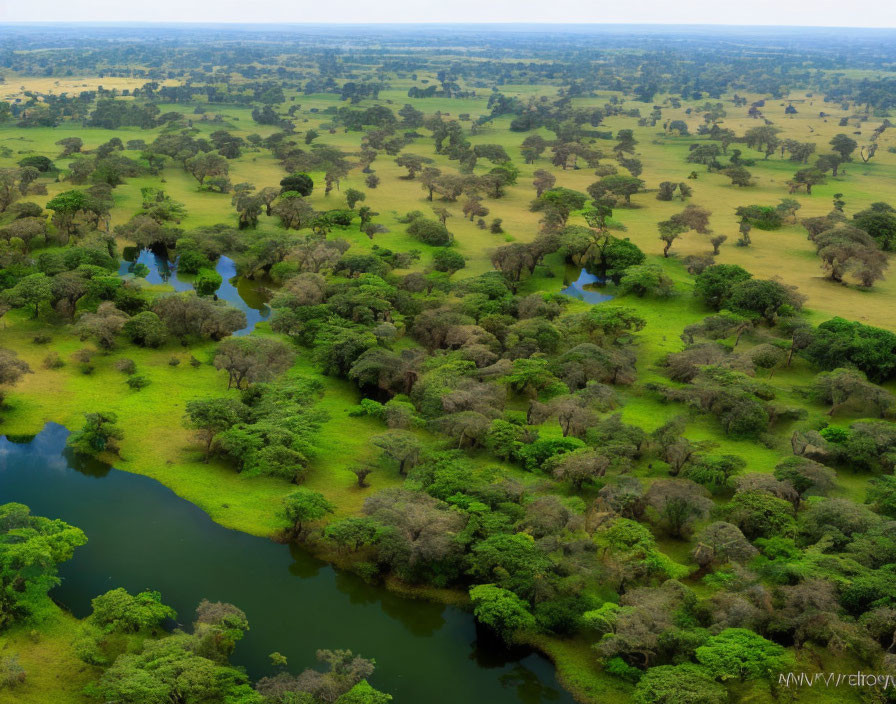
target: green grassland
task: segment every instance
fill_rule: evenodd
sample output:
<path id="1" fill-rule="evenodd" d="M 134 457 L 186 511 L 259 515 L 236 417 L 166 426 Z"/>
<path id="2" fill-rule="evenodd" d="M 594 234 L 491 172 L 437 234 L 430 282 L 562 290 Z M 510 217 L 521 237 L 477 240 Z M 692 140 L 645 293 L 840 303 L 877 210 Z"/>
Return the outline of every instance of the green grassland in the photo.
<path id="1" fill-rule="evenodd" d="M 8 630 L 0 638 L 0 657 L 16 656 L 19 663 L 27 673 L 26 681 L 12 692 L 0 692 L 0 701 L 21 704 L 86 704 L 92 700 L 82 693 L 83 688 L 99 674 L 100 669 L 86 664 L 75 656 L 70 645 L 78 633 L 78 620 L 54 606 L 51 614 L 39 624 L 38 628 L 28 625 L 21 625 Z"/>
<path id="2" fill-rule="evenodd" d="M 47 344 L 32 341 L 47 325 L 16 309 L 0 321 L 0 342 L 30 364 L 33 372 L 9 392 L 0 432 L 13 435 L 36 434 L 48 421 L 79 429 L 85 412 L 102 409 L 118 413 L 124 432 L 120 457 L 105 457 L 119 469 L 152 477 L 207 512 L 217 523 L 256 535 L 276 536 L 285 526 L 281 502 L 295 487 L 278 479 L 241 476 L 221 461 L 202 462 L 200 446 L 181 422 L 188 399 L 228 395 L 226 375 L 210 365 L 214 344 L 169 344 L 157 350 L 126 346 L 94 357 L 95 371 L 86 376 L 71 361 L 59 369 L 45 369 L 41 360 L 52 350 L 66 360 L 84 344 L 61 325 Z M 756 186 L 732 187 L 725 176 L 685 163 L 688 145 L 704 138 L 667 136 L 658 127 L 639 127 L 631 117 L 608 117 L 601 130 L 634 129 L 648 191 L 633 196 L 633 207 L 614 212 L 629 238 L 676 281 L 676 297 L 666 301 L 621 297 L 601 305 L 633 307 L 648 323 L 637 339 L 639 384 L 622 392 L 622 419 L 650 431 L 683 412 L 679 405 L 662 403 L 642 385 L 664 377 L 658 365 L 666 354 L 681 350 L 680 331 L 709 313 L 692 295 L 692 280 L 680 260 L 711 249 L 707 237 L 690 232 L 674 245 L 671 258 L 663 259 L 655 224 L 681 210 L 681 202 L 659 202 L 652 191 L 661 180 L 679 181 L 696 169 L 692 203 L 712 210 L 712 230 L 730 236 L 716 262 L 742 266 L 759 278 L 780 278 L 805 294 L 809 319 L 816 323 L 837 315 L 896 331 L 896 271 L 869 290 L 825 280 L 804 229 L 792 224 L 770 232 L 754 230 L 752 247 L 734 247 L 737 229 L 736 207 L 746 204 L 774 205 L 788 193 L 784 183 L 794 171 L 794 163 L 744 148 Z M 336 516 L 357 515 L 366 496 L 403 481 L 395 470 L 383 468 L 371 474 L 369 488 L 358 488 L 349 466 L 376 456 L 369 439 L 384 430 L 380 422 L 348 413 L 359 400 L 358 390 L 346 381 L 320 375 L 308 351 L 299 350 L 292 374 L 320 377 L 324 390 L 318 406 L 328 413 L 306 486 L 322 493 L 337 506 Z M 507 241 L 531 242 L 538 232 L 540 215 L 530 211 L 532 171 L 550 167 L 546 158 L 525 166 L 518 147 L 525 135 L 509 130 L 509 116 L 487 122 L 471 140 L 472 144 L 502 144 L 522 173 L 503 199 L 487 201 L 491 217 L 501 217 L 506 235 L 491 234 L 464 217 L 457 202 L 446 204 L 453 216 L 447 223 L 467 264 L 454 278 L 470 277 L 492 270 L 490 252 Z M 388 231 L 370 240 L 354 226 L 335 233 L 351 242 L 353 252 L 368 252 L 374 244 L 399 251 L 421 250 L 420 268 L 430 266 L 434 249 L 409 238 L 398 218 L 411 210 L 431 211 L 425 191 L 384 153 L 372 165 L 382 182 L 376 190 L 367 189 L 358 167 L 327 197 L 319 186 L 308 200 L 319 210 L 341 206 L 346 188 L 362 189 Z M 73 634 L 73 620 L 61 613 L 43 625 L 36 641 L 21 629 L 4 636 L 0 651 L 16 651 L 29 673 L 28 687 L 17 692 L 21 702 L 81 703 L 80 687 L 92 674 L 63 647 Z M 828 214 L 834 193 L 841 193 L 852 213 L 876 201 L 891 200 L 896 179 L 896 155 L 886 149 L 896 143 L 896 132 L 884 132 L 876 158 L 870 164 L 848 163 L 841 176 L 795 197 L 801 203 L 800 218 Z M 115 189 L 111 225 L 123 224 L 140 207 L 140 187 L 156 186 L 187 207 L 184 230 L 219 223 L 238 223 L 228 195 L 200 192 L 193 177 L 170 164 L 160 176 L 134 178 Z M 763 112 L 782 130 L 781 137 L 817 142 L 819 152 L 839 132 L 870 134 L 880 120 L 837 127 L 845 112 L 796 92 L 785 100 L 768 102 Z M 59 138 L 81 136 L 85 152 L 113 138 L 152 140 L 159 130 L 86 128 L 67 121 L 57 128 L 20 129 L 8 124 L 0 126 L 0 146 L 14 151 L 0 166 L 10 166 L 27 154 L 49 156 L 63 172 L 69 159 L 57 159 Z M 539 637 L 532 641 L 553 659 L 564 682 L 585 701 L 626 702 L 631 690 L 598 672 L 588 643 Z M 791 452 L 785 443 L 773 446 L 724 437 L 711 417 L 694 415 L 685 432 L 690 440 L 712 442 L 715 452 L 741 455 L 749 472 L 769 472 Z M 337 95 L 298 95 L 297 129 L 320 128 L 319 140 L 353 155 L 360 150 L 361 133 L 321 128 L 329 119 L 322 111 L 340 105 Z M 251 182 L 260 188 L 277 184 L 285 173 L 270 152 L 247 149 L 229 165 L 232 183 Z M 78 86 L 135 87 L 137 80 L 82 77 L 65 81 L 9 75 L 0 97 L 15 98 L 25 89 L 38 92 L 70 90 Z M 809 424 L 825 419 L 824 410 L 796 392 L 811 381 L 812 371 L 800 360 L 769 379 L 783 401 L 806 408 Z M 213 105 L 193 124 L 203 136 L 223 127 L 210 118 L 218 114 L 233 135 L 271 134 L 276 128 L 254 123 L 247 107 Z M 487 113 L 487 96 L 461 99 L 429 98 L 412 101 L 423 113 L 469 114 L 474 118 Z M 520 292 L 559 292 L 569 271 L 560 256 L 552 255 Z M 133 359 L 152 384 L 139 392 L 131 390 L 113 364 L 122 356 Z M 394 78 L 376 101 L 362 101 L 361 108 L 380 103 L 399 109 L 412 82 Z M 436 153 L 431 140 L 422 136 L 404 150 L 430 159 L 445 172 L 455 172 L 457 164 Z M 553 170 L 558 185 L 582 191 L 596 179 L 590 169 Z M 863 502 L 867 477 L 841 473 L 835 494 Z M 723 125 L 740 134 L 758 123 L 728 103 Z M 504 84 L 501 92 L 519 98 L 555 94 L 552 86 Z M 676 561 L 686 564 L 689 542 L 662 539 L 660 548 Z M 685 112 L 699 103 L 684 101 L 680 109 L 664 108 L 664 119 L 684 119 L 695 131 L 699 117 Z M 660 462 L 636 464 L 632 472 L 648 481 L 668 474 Z M 71 187 L 65 180 L 44 179 L 49 195 L 27 198 L 41 204 Z M 573 106 L 601 106 L 610 94 L 573 100 Z M 540 480 L 508 465 L 504 469 L 537 488 Z M 279 227 L 275 218 L 262 215 L 258 230 L 274 232 Z M 744 691 L 742 702 L 768 701 L 768 694 Z M 556 424 L 541 427 L 542 437 L 561 435 Z M 822 693 L 801 694 L 800 702 L 824 701 Z M 499 464 L 483 453 L 473 458 L 480 466 Z M 438 446 L 441 439 L 417 430 L 426 444 Z M 833 422 L 846 425 L 856 418 L 844 413 Z M 786 117 L 784 107 L 792 102 L 800 113 Z M 160 110 L 186 111 L 184 105 L 160 105 Z M 204 363 L 195 368 L 185 363 L 192 355 Z M 253 334 L 273 334 L 265 322 Z M 476 172 L 484 173 L 492 166 L 481 160 Z M 568 310 L 585 310 L 586 304 L 575 301 Z M 574 215 L 570 224 L 585 224 L 581 215 Z M 319 185 L 323 174 L 310 174 Z"/>

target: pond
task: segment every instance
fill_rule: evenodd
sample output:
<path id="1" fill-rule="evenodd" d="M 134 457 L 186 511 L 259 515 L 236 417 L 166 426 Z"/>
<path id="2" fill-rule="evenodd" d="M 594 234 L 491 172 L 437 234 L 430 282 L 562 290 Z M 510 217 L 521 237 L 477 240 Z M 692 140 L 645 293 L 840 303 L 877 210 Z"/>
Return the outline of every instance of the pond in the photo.
<path id="1" fill-rule="evenodd" d="M 293 672 L 315 664 L 314 653 L 319 648 L 346 648 L 377 660 L 372 685 L 393 695 L 396 704 L 573 704 L 573 698 L 558 685 L 552 664 L 540 655 L 524 649 L 509 650 L 477 627 L 472 616 L 460 608 L 404 598 L 313 558 L 301 550 L 219 526 L 201 510 L 150 478 L 120 471 L 96 461 L 74 457 L 64 448 L 68 430 L 51 423 L 33 438 L 0 438 L 0 501 L 25 503 L 37 515 L 59 518 L 83 529 L 89 542 L 76 550 L 74 559 L 60 567 L 61 584 L 51 595 L 80 618 L 88 614 L 92 597 L 121 586 L 133 593 L 148 588 L 159 590 L 165 602 L 176 608 L 180 621 L 189 626 L 195 607 L 202 598 L 233 603 L 245 611 L 251 627 L 232 657 L 255 678 L 273 673 L 267 656 L 276 650 L 287 656 Z"/>
<path id="2" fill-rule="evenodd" d="M 271 309 L 267 303 L 262 284 L 237 276 L 235 261 L 222 255 L 218 260 L 215 269 L 222 278 L 222 284 L 215 293 L 218 298 L 227 302 L 245 313 L 247 320 L 247 326 L 235 332 L 236 336 L 250 333 L 257 323 L 270 317 Z M 138 252 L 138 257 L 134 261 L 121 260 L 118 274 L 122 276 L 134 273 L 134 268 L 138 263 L 146 266 L 149 272 L 145 279 L 150 284 L 168 284 L 179 292 L 193 290 L 194 275 L 178 274 L 176 261 L 172 263 L 166 258 L 147 249 Z"/>
<path id="3" fill-rule="evenodd" d="M 612 295 L 605 294 L 596 289 L 605 283 L 604 280 L 582 268 L 578 273 L 578 277 L 573 282 L 570 275 L 567 278 L 566 285 L 560 292 L 563 294 L 580 299 L 588 303 L 597 304 L 612 299 Z"/>

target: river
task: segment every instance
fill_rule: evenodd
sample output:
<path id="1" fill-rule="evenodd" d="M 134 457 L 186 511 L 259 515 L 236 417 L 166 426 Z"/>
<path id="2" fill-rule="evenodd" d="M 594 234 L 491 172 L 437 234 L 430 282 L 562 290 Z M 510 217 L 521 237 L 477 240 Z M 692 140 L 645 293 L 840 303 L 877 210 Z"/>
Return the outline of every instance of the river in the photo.
<path id="1" fill-rule="evenodd" d="M 251 628 L 234 653 L 233 662 L 246 667 L 252 678 L 274 673 L 267 656 L 276 650 L 287 656 L 293 672 L 315 664 L 314 653 L 319 648 L 346 648 L 376 660 L 377 669 L 370 683 L 394 696 L 395 704 L 573 704 L 573 698 L 558 685 L 551 662 L 524 648 L 511 651 L 476 627 L 473 617 L 460 608 L 404 598 L 313 558 L 301 550 L 219 526 L 202 511 L 152 479 L 72 456 L 65 448 L 67 429 L 52 423 L 32 438 L 0 438 L 0 501 L 25 503 L 35 515 L 59 518 L 83 529 L 89 542 L 76 550 L 74 558 L 60 567 L 61 584 L 51 595 L 80 618 L 88 614 L 92 597 L 119 586 L 134 593 L 146 588 L 158 590 L 187 626 L 200 599 L 231 602 L 246 612 Z"/>

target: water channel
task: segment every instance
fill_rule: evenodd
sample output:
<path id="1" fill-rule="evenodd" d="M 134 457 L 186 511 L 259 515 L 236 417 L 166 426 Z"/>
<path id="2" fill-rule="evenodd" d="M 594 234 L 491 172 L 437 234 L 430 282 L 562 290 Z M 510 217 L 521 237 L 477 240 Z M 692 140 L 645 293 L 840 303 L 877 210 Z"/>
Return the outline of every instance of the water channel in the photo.
<path id="1" fill-rule="evenodd" d="M 246 612 L 251 627 L 232 658 L 255 678 L 273 673 L 267 656 L 276 650 L 287 656 L 292 670 L 312 666 L 317 648 L 347 648 L 377 660 L 372 685 L 393 695 L 396 704 L 572 704 L 573 698 L 558 685 L 551 662 L 538 654 L 523 649 L 511 651 L 477 627 L 471 614 L 459 608 L 404 598 L 315 559 L 301 550 L 225 528 L 213 522 L 204 512 L 154 480 L 70 455 L 65 448 L 67 429 L 50 423 L 34 438 L 0 438 L 0 501 L 25 503 L 35 515 L 59 518 L 83 529 L 89 539 L 59 571 L 63 582 L 51 595 L 80 618 L 88 614 L 92 597 L 119 586 L 134 593 L 147 588 L 159 590 L 188 628 L 197 603 L 203 598 L 236 604 Z"/>

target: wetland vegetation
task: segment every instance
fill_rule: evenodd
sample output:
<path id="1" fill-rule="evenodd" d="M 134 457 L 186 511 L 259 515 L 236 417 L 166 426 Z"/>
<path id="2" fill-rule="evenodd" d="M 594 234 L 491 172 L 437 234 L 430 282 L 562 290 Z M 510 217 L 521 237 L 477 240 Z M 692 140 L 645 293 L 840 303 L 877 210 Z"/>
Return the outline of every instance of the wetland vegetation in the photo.
<path id="1" fill-rule="evenodd" d="M 896 538 L 896 280 L 888 267 L 896 242 L 895 34 L 882 30 L 556 27 L 537 31 L 500 27 L 82 27 L 48 27 L 4 26 L 0 53 L 0 437 L 0 702 L 153 704 L 620 703 L 890 702 L 896 689 L 781 687 L 781 672 L 887 672 L 894 665 Z"/>

